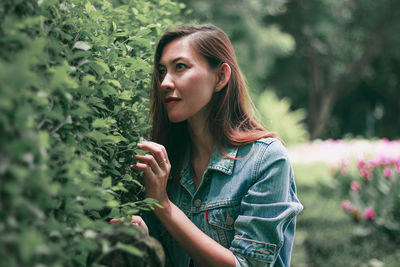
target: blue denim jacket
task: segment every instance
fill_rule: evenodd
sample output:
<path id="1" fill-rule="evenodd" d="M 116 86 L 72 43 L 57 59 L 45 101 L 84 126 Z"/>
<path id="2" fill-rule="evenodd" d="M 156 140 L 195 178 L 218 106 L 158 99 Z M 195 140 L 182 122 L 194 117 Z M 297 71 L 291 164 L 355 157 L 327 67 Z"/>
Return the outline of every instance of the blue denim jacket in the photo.
<path id="1" fill-rule="evenodd" d="M 237 147 L 224 147 L 225 152 L 229 157 L 223 156 L 218 149 L 214 150 L 209 165 L 204 174 L 202 182 L 197 190 L 195 188 L 188 159 L 183 162 L 180 184 L 173 184 L 171 180 L 166 189 L 170 200 L 186 214 L 196 226 L 223 246 L 231 250 L 235 256 L 236 266 L 290 266 L 290 258 L 295 230 L 295 217 L 303 208 L 296 196 L 296 191 L 293 173 L 286 151 L 281 142 L 273 138 L 263 138 L 248 145 Z M 178 243 L 174 240 L 160 223 L 155 221 L 154 219 L 145 218 L 150 230 L 150 234 L 156 237 L 163 244 L 167 257 L 166 266 L 188 267 L 191 258 Z"/>

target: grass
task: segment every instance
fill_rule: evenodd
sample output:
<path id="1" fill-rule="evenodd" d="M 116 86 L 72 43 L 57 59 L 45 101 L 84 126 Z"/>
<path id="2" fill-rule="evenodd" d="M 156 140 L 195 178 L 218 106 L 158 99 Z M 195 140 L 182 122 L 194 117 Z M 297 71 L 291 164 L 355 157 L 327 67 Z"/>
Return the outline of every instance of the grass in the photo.
<path id="1" fill-rule="evenodd" d="M 316 165 L 310 166 L 294 166 L 297 180 L 298 196 L 304 207 L 303 212 L 297 217 L 297 229 L 296 236 L 292 258 L 292 267 L 299 267 L 309 266 L 314 267 L 335 266 L 356 267 L 386 267 L 399 266 L 400 258 L 400 248 L 399 244 L 395 244 L 390 238 L 382 234 L 374 234 L 363 236 L 356 234 L 357 226 L 348 215 L 342 211 L 340 207 L 342 200 L 339 193 L 335 192 L 334 188 L 329 185 L 330 176 L 328 167 L 321 164 Z"/>

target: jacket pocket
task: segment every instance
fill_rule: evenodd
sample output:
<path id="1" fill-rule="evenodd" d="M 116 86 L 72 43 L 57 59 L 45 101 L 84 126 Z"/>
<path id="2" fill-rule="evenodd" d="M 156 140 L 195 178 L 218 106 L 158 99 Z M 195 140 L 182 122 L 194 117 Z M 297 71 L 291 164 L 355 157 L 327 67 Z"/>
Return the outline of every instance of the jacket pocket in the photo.
<path id="1" fill-rule="evenodd" d="M 229 248 L 234 237 L 234 223 L 239 213 L 240 205 L 235 205 L 233 206 L 223 206 L 215 208 L 208 210 L 208 226 L 210 231 L 211 237 L 224 247 Z"/>

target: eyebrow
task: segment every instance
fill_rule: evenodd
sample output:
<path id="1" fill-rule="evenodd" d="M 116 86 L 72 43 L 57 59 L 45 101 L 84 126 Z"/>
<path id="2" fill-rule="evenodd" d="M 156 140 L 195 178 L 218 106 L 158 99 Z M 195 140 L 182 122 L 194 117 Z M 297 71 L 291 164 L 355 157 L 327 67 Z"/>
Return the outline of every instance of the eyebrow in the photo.
<path id="1" fill-rule="evenodd" d="M 175 58 L 175 59 L 171 61 L 171 63 L 175 63 L 180 60 L 184 60 L 188 61 L 188 58 L 184 57 L 177 57 L 179 58 Z M 160 68 L 160 66 L 165 66 L 165 64 L 158 63 L 160 64 L 158 64 Z"/>

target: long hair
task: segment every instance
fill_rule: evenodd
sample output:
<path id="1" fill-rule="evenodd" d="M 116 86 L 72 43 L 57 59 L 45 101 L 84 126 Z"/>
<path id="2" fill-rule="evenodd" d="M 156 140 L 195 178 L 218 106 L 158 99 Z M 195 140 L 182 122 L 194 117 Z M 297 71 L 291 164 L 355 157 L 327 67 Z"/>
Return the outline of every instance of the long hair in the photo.
<path id="1" fill-rule="evenodd" d="M 252 142 L 263 137 L 274 137 L 275 135 L 262 127 L 255 119 L 255 110 L 248 94 L 244 80 L 240 71 L 232 45 L 228 37 L 222 30 L 215 26 L 211 25 L 185 25 L 176 29 L 166 32 L 160 39 L 156 48 L 154 59 L 154 70 L 152 80 L 151 113 L 152 119 L 152 140 L 165 146 L 172 164 L 172 174 L 174 177 L 178 175 L 185 152 L 190 140 L 186 121 L 178 123 L 173 123 L 169 121 L 160 92 L 160 88 L 161 80 L 159 72 L 159 63 L 165 46 L 174 40 L 185 37 L 189 38 L 192 45 L 197 51 L 201 55 L 205 58 L 211 68 L 216 68 L 225 62 L 231 67 L 231 75 L 229 80 L 225 87 L 213 95 L 210 104 L 210 109 L 208 121 L 208 127 L 215 143 L 220 147 L 226 145 L 241 146 Z"/>

